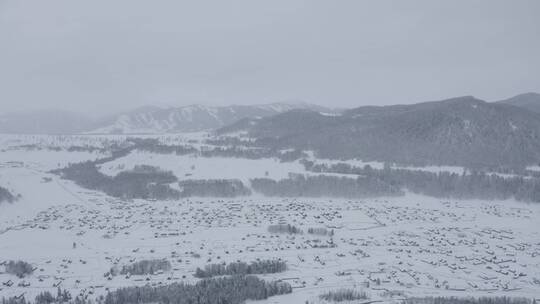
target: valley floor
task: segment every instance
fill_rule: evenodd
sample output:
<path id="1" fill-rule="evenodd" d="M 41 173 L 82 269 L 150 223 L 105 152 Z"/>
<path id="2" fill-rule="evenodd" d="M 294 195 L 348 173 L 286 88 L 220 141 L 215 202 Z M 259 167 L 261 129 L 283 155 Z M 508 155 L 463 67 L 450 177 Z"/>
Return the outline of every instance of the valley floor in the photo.
<path id="1" fill-rule="evenodd" d="M 289 303 L 318 302 L 320 294 L 330 290 L 349 288 L 366 291 L 371 299 L 388 301 L 410 296 L 465 295 L 484 295 L 540 297 L 540 205 L 505 201 L 462 201 L 437 199 L 409 194 L 403 197 L 356 200 L 335 199 L 271 198 L 252 196 L 234 199 L 194 198 L 171 201 L 123 200 L 109 197 L 102 193 L 88 190 L 46 172 L 50 169 L 22 162 L 14 163 L 3 160 L 0 181 L 7 182 L 14 189 L 25 189 L 22 201 L 0 205 L 0 261 L 23 260 L 37 267 L 31 276 L 21 278 L 0 272 L 0 298 L 24 295 L 29 298 L 45 290 L 54 292 L 58 286 L 70 290 L 75 295 L 97 296 L 119 287 L 150 284 L 157 285 L 178 281 L 193 282 L 198 280 L 193 275 L 197 268 L 213 263 L 267 259 L 281 259 L 287 262 L 287 272 L 260 276 L 268 280 L 275 279 L 289 282 L 293 287 L 293 293 L 268 299 L 267 303 Z M 168 259 L 172 264 L 172 272 L 140 276 L 104 276 L 112 267 L 125 265 L 145 259 Z M 275 234 L 268 232 L 268 225 L 291 224 L 303 230 L 301 234 Z M 334 234 L 322 236 L 308 233 L 308 228 L 325 228 Z"/>

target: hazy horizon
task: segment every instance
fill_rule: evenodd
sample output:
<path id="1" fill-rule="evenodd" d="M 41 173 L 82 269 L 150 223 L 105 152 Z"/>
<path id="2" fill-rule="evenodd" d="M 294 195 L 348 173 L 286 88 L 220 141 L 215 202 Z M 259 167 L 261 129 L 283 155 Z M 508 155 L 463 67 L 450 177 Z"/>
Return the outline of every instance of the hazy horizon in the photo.
<path id="1" fill-rule="evenodd" d="M 112 118 L 119 114 L 132 112 L 133 111 L 147 107 L 153 107 L 165 109 L 169 108 L 195 106 L 221 107 L 236 106 L 262 105 L 277 104 L 305 104 L 324 107 L 336 110 L 344 110 L 364 106 L 386 106 L 410 104 L 414 104 L 428 102 L 433 102 L 456 98 L 470 96 L 488 102 L 497 102 L 509 98 L 528 93 L 540 94 L 536 92 L 525 92 L 513 95 L 506 98 L 500 98 L 496 100 L 484 100 L 473 95 L 451 96 L 437 100 L 428 100 L 412 101 L 408 103 L 378 104 L 361 104 L 357 106 L 345 107 L 338 106 L 333 108 L 331 105 L 318 104 L 300 100 L 287 100 L 263 103 L 250 103 L 243 104 L 239 103 L 223 104 L 199 103 L 172 104 L 158 103 L 139 104 L 131 107 L 127 106 L 126 108 L 116 109 L 108 111 L 105 108 L 103 111 L 89 112 L 79 109 L 63 109 L 59 107 L 39 107 L 8 111 L 0 110 L 0 114 L 23 114 L 35 112 L 37 113 L 48 112 L 67 112 L 97 119 L 102 118 Z"/>
<path id="2" fill-rule="evenodd" d="M 299 101 L 335 108 L 348 108 L 366 105 L 406 104 L 469 95 L 488 101 L 504 99 L 526 92 L 540 92 L 540 21 L 537 17 L 540 7 L 539 1 L 371 1 L 324 2 L 320 1 L 276 1 L 261 3 L 247 1 L 190 3 L 173 1 L 148 2 L 142 1 L 104 1 L 76 2 L 64 0 L 26 2 L 3 0 L 0 5 L 0 113 L 54 108 L 94 115 L 119 112 L 146 105 L 180 106 L 194 104 L 216 106 Z"/>

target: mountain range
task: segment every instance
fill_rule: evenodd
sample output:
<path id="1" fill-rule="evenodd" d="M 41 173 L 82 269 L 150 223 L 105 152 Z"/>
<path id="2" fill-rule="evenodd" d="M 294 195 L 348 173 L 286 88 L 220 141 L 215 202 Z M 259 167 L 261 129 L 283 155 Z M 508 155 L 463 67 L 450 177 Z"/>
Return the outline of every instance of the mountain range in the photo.
<path id="1" fill-rule="evenodd" d="M 163 107 L 149 106 L 99 119 L 91 119 L 80 114 L 54 110 L 12 113 L 0 115 L 0 133 L 39 134 L 152 134 L 216 130 L 219 135 L 243 130 L 260 145 L 275 148 L 293 148 L 316 151 L 321 157 L 338 158 L 357 158 L 367 161 L 380 161 L 419 165 L 455 165 L 471 167 L 519 167 L 540 163 L 540 93 L 526 93 L 511 98 L 495 102 L 488 102 L 469 96 L 405 105 L 379 106 L 365 106 L 344 110 L 336 110 L 304 103 L 279 103 L 243 106 L 239 105 L 217 107 L 198 105 L 175 107 Z"/>
<path id="2" fill-rule="evenodd" d="M 260 119 L 245 119 L 219 130 L 218 133 L 225 134 L 230 132 L 245 131 L 261 145 L 274 148 L 295 148 L 303 150 L 314 150 L 320 157 L 337 158 L 357 158 L 367 161 L 378 161 L 417 165 L 451 165 L 471 167 L 522 167 L 540 161 L 540 114 L 531 109 L 532 100 L 528 98 L 520 96 L 501 102 L 490 103 L 468 96 L 409 105 L 379 106 L 365 106 L 344 111 L 341 115 L 327 115 L 307 110 L 295 110 Z"/>
<path id="3" fill-rule="evenodd" d="M 200 131 L 217 129 L 247 117 L 265 117 L 296 109 L 308 109 L 314 111 L 336 113 L 337 110 L 330 109 L 305 103 L 273 103 L 261 105 L 237 105 L 217 107 L 213 106 L 193 105 L 177 107 L 165 107 L 147 106 L 138 108 L 134 110 L 102 118 L 92 119 L 81 114 L 58 110 L 50 110 L 21 112 L 0 114 L 0 133 L 37 134 L 151 134 Z"/>
<path id="4" fill-rule="evenodd" d="M 178 132 L 191 132 L 217 129 L 245 118 L 256 117 L 260 118 L 274 115 L 296 109 L 301 109 L 322 112 L 332 112 L 332 110 L 318 106 L 305 103 L 272 103 L 274 104 L 256 105 L 237 105 L 218 107 L 214 107 L 199 105 L 194 105 L 179 107 L 160 108 L 156 107 L 144 107 L 131 112 L 122 114 L 108 120 L 101 122 L 101 127 L 93 129 L 87 133 L 116 134 L 167 133 Z"/>

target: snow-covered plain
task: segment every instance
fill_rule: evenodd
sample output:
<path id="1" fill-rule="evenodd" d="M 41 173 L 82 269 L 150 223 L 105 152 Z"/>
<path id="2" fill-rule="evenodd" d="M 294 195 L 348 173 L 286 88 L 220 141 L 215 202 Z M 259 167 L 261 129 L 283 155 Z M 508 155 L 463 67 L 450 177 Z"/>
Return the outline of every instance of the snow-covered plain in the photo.
<path id="1" fill-rule="evenodd" d="M 130 170 L 137 165 L 147 165 L 154 166 L 171 171 L 180 179 L 239 179 L 245 183 L 249 183 L 249 179 L 266 177 L 274 179 L 282 179 L 287 178 L 289 173 L 306 173 L 304 168 L 299 162 L 283 163 L 274 158 L 254 159 L 215 157 L 202 157 L 194 155 L 158 154 L 138 151 L 134 151 L 128 155 L 100 166 L 100 171 L 107 175 L 113 176 L 124 170 Z"/>
<path id="2" fill-rule="evenodd" d="M 540 293 L 540 218 L 540 206 L 512 201 L 468 201 L 444 200 L 409 194 L 403 197 L 356 200 L 321 198 L 268 198 L 255 195 L 238 199 L 194 198 L 172 201 L 120 200 L 95 191 L 84 189 L 48 172 L 70 162 L 90 160 L 100 157 L 100 152 L 76 152 L 26 149 L 16 147 L 37 140 L 26 138 L 15 141 L 3 138 L 0 156 L 0 184 L 23 196 L 18 202 L 0 204 L 0 261 L 26 260 L 37 268 L 31 276 L 20 278 L 0 271 L 0 298 L 24 294 L 29 297 L 45 290 L 55 291 L 57 286 L 71 290 L 74 295 L 81 294 L 93 297 L 119 287 L 149 284 L 164 284 L 176 281 L 195 282 L 194 269 L 212 263 L 280 258 L 286 261 L 289 269 L 285 272 L 260 277 L 288 281 L 294 288 L 292 294 L 269 298 L 261 303 L 290 303 L 317 302 L 322 292 L 348 287 L 366 291 L 373 300 L 392 301 L 406 296 L 437 295 L 495 295 L 537 297 Z M 102 165 L 100 171 L 112 175 L 140 164 L 154 165 L 173 172 L 179 179 L 236 178 L 246 181 L 254 177 L 284 178 L 290 173 L 304 173 L 300 163 L 281 163 L 275 159 L 206 158 L 189 155 L 156 154 L 136 151 Z M 172 272 L 154 275 L 108 278 L 103 275 L 112 268 L 141 260 L 167 258 L 173 265 Z M 267 226 L 280 223 L 289 223 L 302 229 L 305 233 L 294 235 L 268 233 Z M 95 136 L 74 139 L 80 144 L 99 145 L 100 140 L 122 140 Z M 333 236 L 320 236 L 307 233 L 308 228 L 324 228 L 335 231 Z M 49 145 L 56 140 L 41 137 L 41 145 Z M 167 142 L 188 142 L 184 138 Z"/>

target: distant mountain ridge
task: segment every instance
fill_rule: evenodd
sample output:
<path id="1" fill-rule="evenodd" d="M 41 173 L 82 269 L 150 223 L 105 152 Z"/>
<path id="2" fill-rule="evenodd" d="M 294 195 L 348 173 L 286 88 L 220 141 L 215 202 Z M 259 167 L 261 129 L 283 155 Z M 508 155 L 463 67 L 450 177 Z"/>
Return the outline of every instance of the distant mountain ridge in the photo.
<path id="1" fill-rule="evenodd" d="M 522 94 L 506 99 L 496 102 L 521 107 L 534 112 L 540 113 L 540 94 L 538 93 L 531 92 Z"/>
<path id="2" fill-rule="evenodd" d="M 213 106 L 194 105 L 179 107 L 160 108 L 156 107 L 153 108 L 147 107 L 122 114 L 109 121 L 102 123 L 102 126 L 91 131 L 88 133 L 122 134 L 145 133 L 153 133 L 190 132 L 216 129 L 248 117 L 265 117 L 278 114 L 295 109 L 307 109 L 315 111 L 334 111 L 323 107 L 304 103 L 271 103 L 273 104 L 255 105 L 237 105 L 217 107 Z"/>
<path id="3" fill-rule="evenodd" d="M 292 111 L 261 119 L 244 120 L 218 130 L 222 133 L 244 130 L 260 144 L 277 148 L 293 148 L 316 151 L 321 157 L 338 158 L 359 158 L 366 161 L 379 161 L 421 165 L 452 165 L 472 167 L 494 167 L 523 166 L 540 161 L 540 114 L 518 107 L 501 103 L 489 103 L 470 96 L 465 96 L 441 101 L 427 102 L 410 105 L 378 106 L 366 106 L 348 110 L 339 116 L 330 116 L 303 110 Z"/>
<path id="4" fill-rule="evenodd" d="M 296 109 L 309 109 L 315 111 L 334 113 L 336 111 L 319 106 L 305 103 L 271 103 L 273 104 L 254 105 L 210 106 L 196 105 L 173 107 L 144 106 L 127 112 L 99 119 L 91 119 L 81 114 L 57 110 L 32 111 L 0 114 L 0 133 L 31 134 L 151 134 L 179 132 L 188 132 L 208 130 L 213 130 L 247 117 L 265 117 Z"/>

